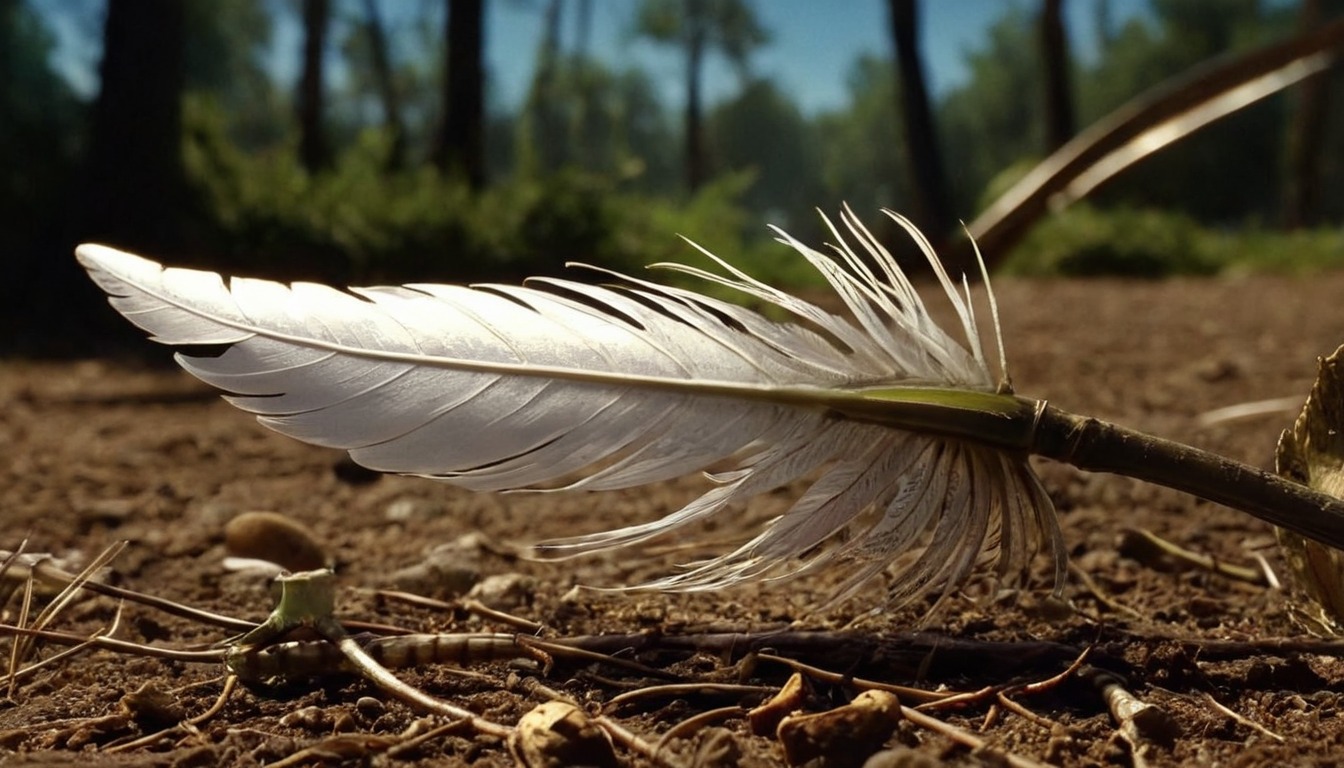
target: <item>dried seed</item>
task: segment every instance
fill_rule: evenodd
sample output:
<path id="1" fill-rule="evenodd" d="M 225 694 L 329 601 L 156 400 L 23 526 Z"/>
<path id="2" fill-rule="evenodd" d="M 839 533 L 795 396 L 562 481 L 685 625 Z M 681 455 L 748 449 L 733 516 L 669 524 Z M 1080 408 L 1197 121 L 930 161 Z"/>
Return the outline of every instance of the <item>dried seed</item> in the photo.
<path id="1" fill-rule="evenodd" d="M 278 513 L 266 511 L 249 511 L 236 516 L 224 527 L 225 541 L 227 552 L 233 557 L 263 560 L 275 563 L 292 572 L 315 570 L 329 565 L 328 558 L 307 528 Z"/>

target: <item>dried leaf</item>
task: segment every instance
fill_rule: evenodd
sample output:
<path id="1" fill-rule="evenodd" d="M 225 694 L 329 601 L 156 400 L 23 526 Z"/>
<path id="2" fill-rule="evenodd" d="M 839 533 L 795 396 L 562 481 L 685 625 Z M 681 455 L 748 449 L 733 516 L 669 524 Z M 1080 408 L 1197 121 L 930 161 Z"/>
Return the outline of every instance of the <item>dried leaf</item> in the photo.
<path id="1" fill-rule="evenodd" d="M 833 767 L 862 765 L 867 758 L 879 750 L 896 729 L 902 717 L 899 700 L 893 693 L 871 689 L 862 693 L 851 703 L 825 712 L 791 716 L 784 719 L 778 727 L 777 736 L 785 751 L 786 762 L 793 767 L 807 763 Z"/>
<path id="2" fill-rule="evenodd" d="M 1319 361 L 1318 377 L 1294 426 L 1281 434 L 1276 453 L 1276 470 L 1281 475 L 1333 496 L 1344 498 L 1344 346 L 1328 357 Z M 1278 538 L 1295 583 L 1294 617 L 1312 634 L 1330 637 L 1344 635 L 1344 552 L 1321 544 L 1284 529 L 1277 529 Z"/>
<path id="3" fill-rule="evenodd" d="M 611 743 L 605 733 L 579 708 L 561 701 L 550 701 L 537 706 L 521 718 L 515 732 L 509 739 L 509 749 L 518 764 L 527 768 L 558 768 L 575 765 L 598 766 L 618 766 Z"/>

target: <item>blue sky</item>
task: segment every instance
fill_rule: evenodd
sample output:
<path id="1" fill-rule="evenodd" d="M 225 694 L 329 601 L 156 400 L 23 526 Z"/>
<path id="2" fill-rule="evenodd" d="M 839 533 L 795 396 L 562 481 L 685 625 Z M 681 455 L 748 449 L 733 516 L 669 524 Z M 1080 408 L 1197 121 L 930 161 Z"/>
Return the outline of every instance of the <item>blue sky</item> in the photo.
<path id="1" fill-rule="evenodd" d="M 846 77 L 860 53 L 890 54 L 885 0 L 753 0 L 758 16 L 774 38 L 752 58 L 753 72 L 774 78 L 808 112 L 839 108 L 847 101 Z M 1034 12 L 1038 0 L 927 0 L 920 5 L 925 64 L 932 89 L 939 94 L 965 81 L 965 53 L 980 46 L 990 25 L 1014 6 Z M 542 27 L 544 0 L 488 0 L 486 56 L 493 89 L 492 103 L 512 108 L 521 100 L 529 84 Z M 675 52 L 629 36 L 635 0 L 593 0 L 592 53 L 605 61 L 639 65 L 654 78 L 670 107 L 681 104 L 682 61 Z M 48 21 L 59 41 L 53 62 L 85 96 L 96 91 L 99 23 L 103 5 L 99 0 L 28 0 Z M 267 59 L 276 75 L 285 82 L 296 80 L 300 31 L 293 4 L 287 0 L 266 0 L 277 21 L 273 48 Z M 1064 6 L 1074 53 L 1086 58 L 1095 48 L 1096 12 L 1102 0 L 1073 0 Z M 738 82 L 730 68 L 715 56 L 706 73 L 706 90 L 711 101 L 732 94 Z M 383 0 L 389 24 L 396 31 L 399 20 L 441 5 L 427 0 Z M 1110 0 L 1113 24 L 1146 12 L 1147 0 Z M 565 31 L 565 45 L 573 41 L 573 26 Z M 337 0 L 351 6 L 350 12 L 357 12 L 358 4 Z"/>

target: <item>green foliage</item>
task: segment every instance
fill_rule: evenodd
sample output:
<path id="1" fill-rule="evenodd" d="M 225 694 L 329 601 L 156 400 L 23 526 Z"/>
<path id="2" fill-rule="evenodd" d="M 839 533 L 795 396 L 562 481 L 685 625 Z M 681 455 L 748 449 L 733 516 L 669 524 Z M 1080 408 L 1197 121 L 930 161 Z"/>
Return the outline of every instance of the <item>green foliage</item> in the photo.
<path id="1" fill-rule="evenodd" d="M 1206 233 L 1189 216 L 1150 209 L 1120 209 L 1105 211 L 1086 205 L 1079 205 L 1043 221 L 1018 245 L 1003 266 L 1006 271 L 1017 274 L 1083 276 L 1112 275 L 1153 278 L 1176 274 L 1210 274 L 1218 268 Z"/>
<path id="2" fill-rule="evenodd" d="M 1021 6 L 1014 5 L 990 30 L 984 48 L 966 54 L 970 77 L 965 85 L 947 94 L 939 109 L 938 124 L 942 133 L 947 169 L 957 211 L 971 211 L 987 185 L 1000 171 L 1027 156 L 1039 155 L 1044 143 L 1043 86 L 1032 19 Z"/>
<path id="3" fill-rule="evenodd" d="M 635 32 L 663 44 L 683 46 L 696 53 L 707 47 L 720 50 L 727 59 L 745 73 L 746 60 L 752 50 L 770 41 L 769 32 L 759 22 L 750 3 L 739 0 L 643 0 L 636 15 Z"/>
<path id="4" fill-rule="evenodd" d="M 846 110 L 819 116 L 816 121 L 818 142 L 822 156 L 823 200 L 830 203 L 847 202 L 857 211 L 875 211 L 884 207 L 898 210 L 907 209 L 911 195 L 904 185 L 907 175 L 902 154 L 897 148 L 901 130 L 897 110 L 895 71 L 891 61 L 871 55 L 861 55 L 854 65 L 848 80 L 850 104 Z"/>
<path id="5" fill-rule="evenodd" d="M 748 84 L 737 98 L 722 104 L 710 113 L 706 126 L 706 134 L 718 169 L 735 173 L 750 172 L 754 181 L 743 193 L 742 200 L 749 209 L 764 212 L 770 223 L 786 228 L 800 236 L 807 230 L 815 229 L 818 222 L 814 209 L 822 197 L 820 178 L 820 137 L 794 104 L 770 80 L 758 79 Z"/>
<path id="6" fill-rule="evenodd" d="M 1146 278 L 1160 278 L 1178 274 L 1189 275 L 1268 273 L 1303 275 L 1326 269 L 1344 268 L 1344 232 L 1334 228 L 1288 232 L 1252 227 L 1229 230 L 1204 226 L 1188 215 L 1163 210 L 1125 208 L 1103 209 L 1090 205 L 1078 205 L 1041 222 L 1014 250 L 1002 268 L 1010 274 L 1034 276 L 1088 276 L 1113 275 Z"/>
<path id="7" fill-rule="evenodd" d="M 750 176 L 726 176 L 683 204 L 627 192 L 605 177 L 573 170 L 501 183 L 476 196 L 461 182 L 443 178 L 431 169 L 386 174 L 387 136 L 378 130 L 367 130 L 327 174 L 309 175 L 301 168 L 291 147 L 262 155 L 240 152 L 226 137 L 219 108 L 207 100 L 194 97 L 188 101 L 185 152 L 189 176 L 200 197 L 195 251 L 208 266 L 285 279 L 314 279 L 338 284 L 419 281 L 515 280 L 531 275 L 560 273 L 569 260 L 629 270 L 654 261 L 694 258 L 694 250 L 674 235 L 680 232 L 735 261 L 759 268 L 761 276 L 791 282 L 800 272 L 789 264 L 787 248 L 767 247 L 768 233 L 740 204 Z"/>

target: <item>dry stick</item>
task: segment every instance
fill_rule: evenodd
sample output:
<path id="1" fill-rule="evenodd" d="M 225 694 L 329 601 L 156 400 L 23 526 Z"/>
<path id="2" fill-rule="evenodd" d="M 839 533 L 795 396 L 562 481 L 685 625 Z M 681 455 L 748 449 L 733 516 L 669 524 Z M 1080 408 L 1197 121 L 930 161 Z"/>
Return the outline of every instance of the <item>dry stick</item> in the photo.
<path id="1" fill-rule="evenodd" d="M 1006 765 L 1016 768 L 1050 768 L 1047 765 L 1019 755 L 990 747 L 987 741 L 970 732 L 934 717 L 922 711 L 902 705 L 900 709 L 902 716 L 913 724 L 945 736 L 955 742 L 972 750 L 990 751 L 1000 756 Z"/>
<path id="2" fill-rule="evenodd" d="M 679 683 L 667 685 L 648 686 L 617 695 L 606 703 L 606 708 L 617 708 L 632 701 L 656 697 L 673 697 L 703 695 L 764 694 L 776 691 L 777 687 L 721 683 Z"/>
<path id="3" fill-rule="evenodd" d="M 1266 471 L 1203 450 L 1092 418 L 1068 413 L 1041 400 L 968 391 L 896 388 L 855 393 L 853 399 L 836 398 L 828 405 L 850 419 L 962 439 L 1005 450 L 1023 451 L 1070 464 L 1087 471 L 1113 473 L 1172 488 L 1236 509 L 1334 548 L 1344 549 L 1344 501 Z"/>
<path id="4" fill-rule="evenodd" d="M 996 696 L 996 700 L 999 706 L 1049 731 L 1057 725 L 1056 721 L 1050 719 L 1031 710 L 1019 702 L 1009 697 L 1005 691 L 999 691 Z"/>
<path id="5" fill-rule="evenodd" d="M 1039 715 L 1010 697 L 1014 693 L 1033 695 L 1053 689 L 1075 674 L 1080 670 L 1093 649 L 1089 646 L 1064 670 L 1053 676 L 1040 681 L 1012 687 L 997 692 L 996 699 L 1000 706 L 1048 730 L 1053 728 L 1057 723 L 1049 718 Z"/>
<path id="6" fill-rule="evenodd" d="M 98 648 L 97 639 L 115 634 L 120 625 L 122 614 L 120 606 L 110 626 L 97 630 L 84 641 L 46 658 L 19 669 L 12 668 L 8 677 L 12 691 L 19 680 L 27 678 L 49 665 L 53 665 L 87 650 Z"/>
<path id="7" fill-rule="evenodd" d="M 107 547 L 65 586 L 61 591 L 33 620 L 31 628 L 40 630 L 46 628 L 65 607 L 78 595 L 81 587 L 90 582 L 97 571 L 115 559 L 127 545 L 127 541 L 119 541 Z M 23 648 L 16 653 L 20 660 L 26 657 L 34 641 L 30 637 L 25 637 L 15 644 Z M 25 604 L 30 596 L 31 589 L 25 597 Z M 33 584 L 30 578 L 29 585 Z"/>
<path id="8" fill-rule="evenodd" d="M 788 658 L 765 653 L 758 653 L 757 659 L 779 663 L 808 676 L 834 684 L 849 685 L 859 689 L 881 690 L 892 693 L 901 698 L 929 703 L 947 701 L 963 694 L 930 691 L 922 689 L 879 682 L 833 672 Z"/>
<path id="9" fill-rule="evenodd" d="M 8 671 L 8 685 L 6 697 L 13 701 L 17 688 L 17 675 L 19 667 L 25 655 L 21 642 L 22 636 L 16 636 L 11 648 Z M 23 597 L 18 618 L 18 626 L 23 628 L 26 624 L 31 604 L 33 581 L 30 579 L 25 581 Z"/>
<path id="10" fill-rule="evenodd" d="M 1133 619 L 1143 620 L 1144 616 L 1138 611 L 1120 602 L 1110 595 L 1097 584 L 1090 574 L 1071 561 L 1069 565 L 1070 572 L 1090 595 L 1104 606 L 1117 613 L 1125 615 Z"/>
<path id="11" fill-rule="evenodd" d="M 564 643 L 563 639 L 553 642 L 529 636 L 518 635 L 516 639 L 517 644 L 555 658 L 580 659 L 610 666 L 641 674 L 648 677 L 673 680 L 681 680 L 682 676 L 634 661 L 609 654 L 592 651 Z M 548 668 L 544 673 L 549 674 Z"/>
<path id="12" fill-rule="evenodd" d="M 1285 743 L 1286 739 L 1279 734 L 1256 722 L 1251 720 L 1219 702 L 1209 692 L 1203 692 L 1202 696 L 1207 704 L 1219 712 L 1239 723 L 1255 731 L 1267 736 L 1280 743 Z"/>
<path id="13" fill-rule="evenodd" d="M 220 648 L 192 651 L 141 644 L 100 635 L 95 636 L 81 635 L 51 630 L 37 630 L 21 626 L 0 624 L 0 635 L 28 636 L 34 638 L 70 645 L 88 644 L 99 649 L 130 655 L 136 655 L 192 663 L 219 663 L 226 658 L 226 649 Z"/>
<path id="14" fill-rule="evenodd" d="M 255 627 L 255 623 L 194 608 L 163 598 L 93 581 L 81 585 L 85 590 L 106 596 L 118 598 L 161 610 L 169 614 L 237 631 L 246 631 Z M 77 576 L 57 567 L 44 557 L 24 557 L 17 564 L 27 568 L 30 576 L 36 580 L 55 585 L 69 585 Z M 9 554 L 1 550 L 0 554 Z"/>
<path id="15" fill-rule="evenodd" d="M 492 608 L 473 598 L 464 598 L 454 601 L 445 601 L 402 591 L 380 589 L 373 592 L 375 596 L 383 599 L 394 600 L 416 606 L 447 611 L 459 609 L 486 619 L 494 620 L 532 634 L 540 633 L 546 629 L 546 625 Z"/>

